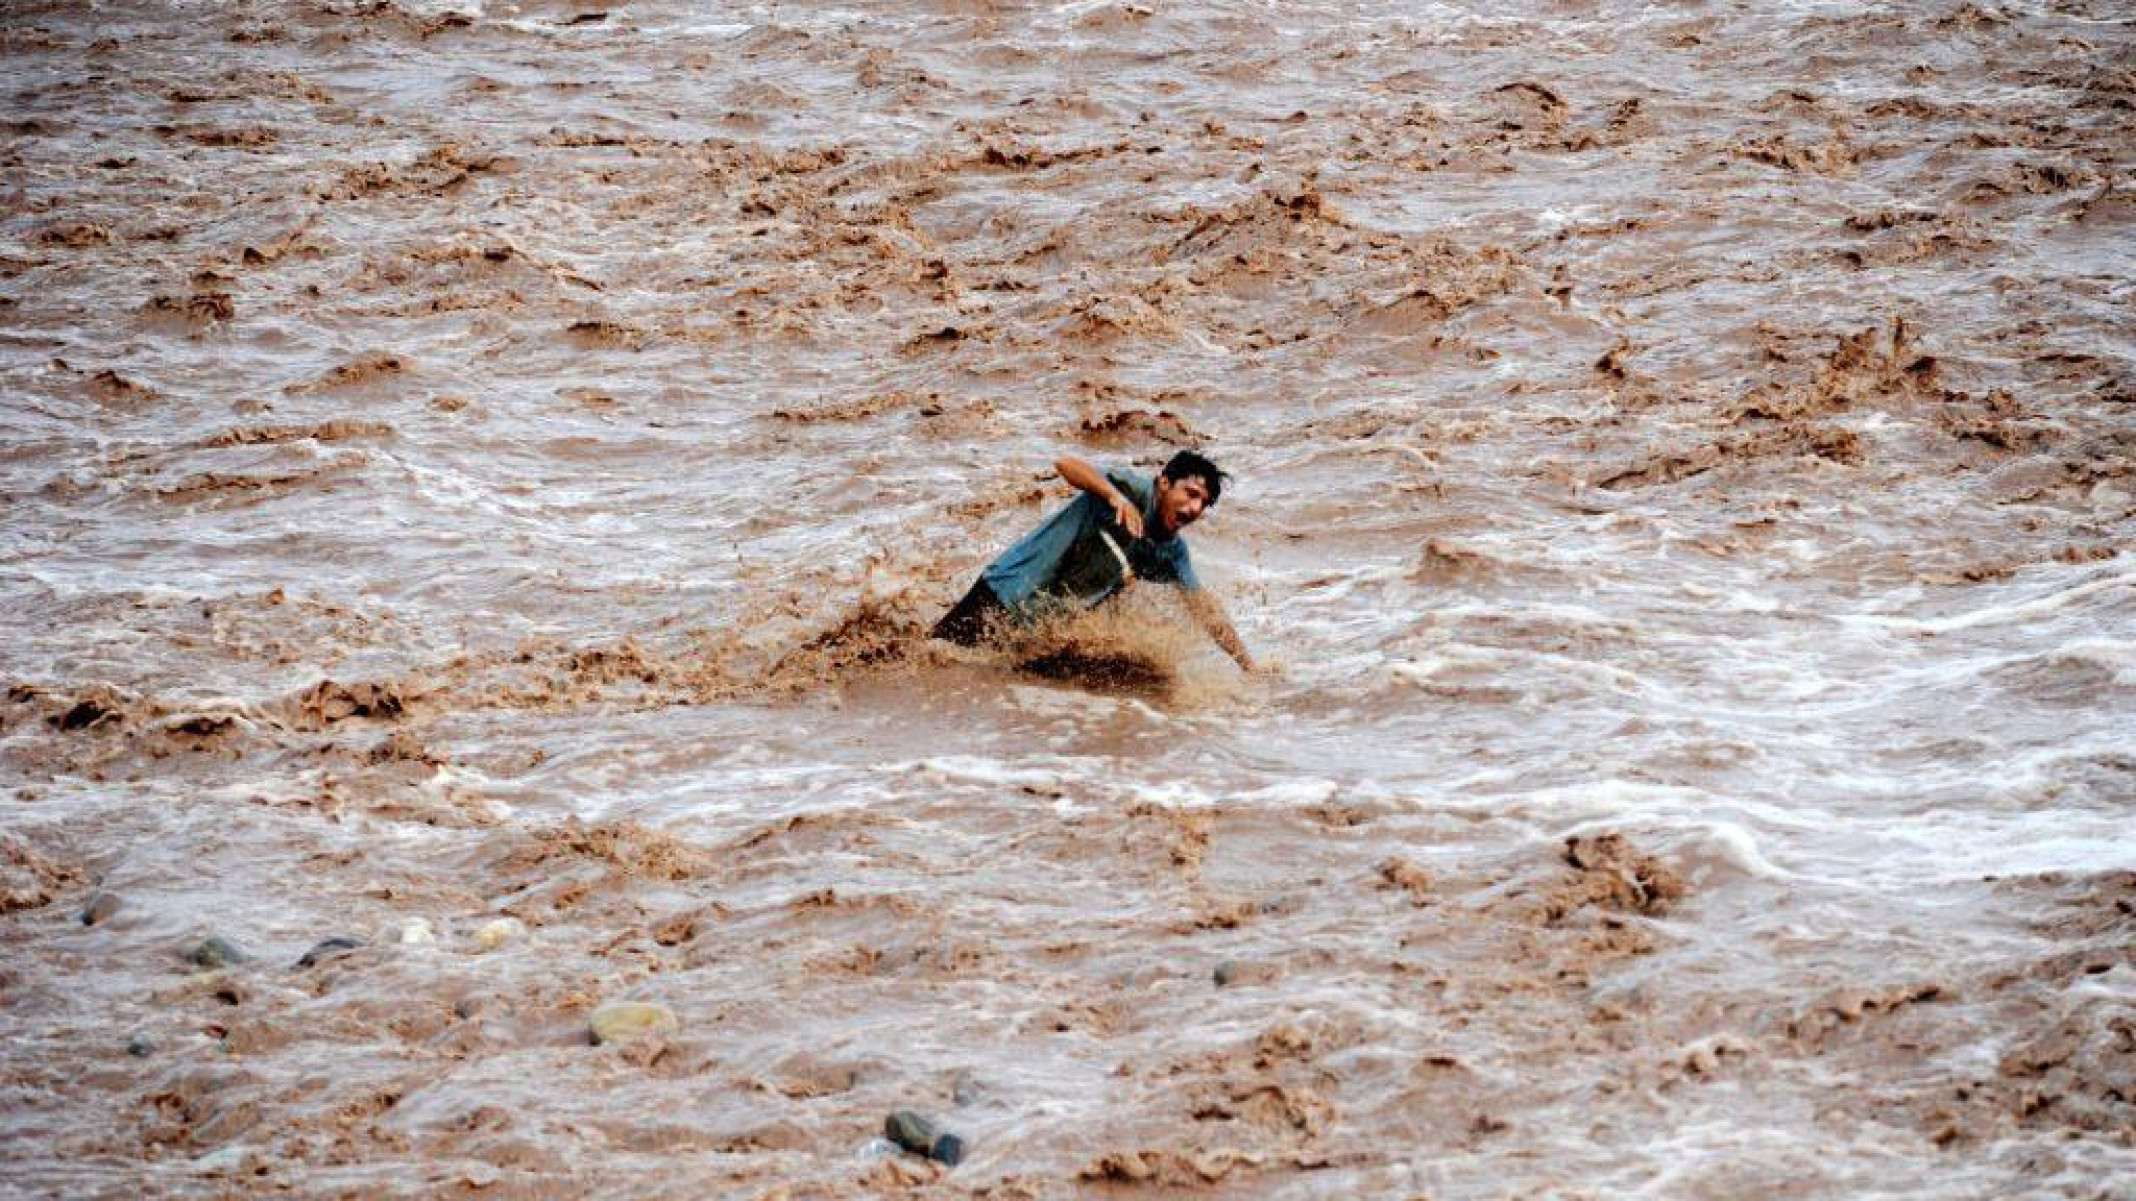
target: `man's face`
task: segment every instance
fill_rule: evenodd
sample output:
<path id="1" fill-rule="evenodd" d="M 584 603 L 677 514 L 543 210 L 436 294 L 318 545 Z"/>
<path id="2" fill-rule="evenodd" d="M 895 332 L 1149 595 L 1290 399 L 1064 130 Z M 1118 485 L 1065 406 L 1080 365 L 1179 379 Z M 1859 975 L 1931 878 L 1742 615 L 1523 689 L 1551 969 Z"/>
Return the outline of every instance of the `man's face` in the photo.
<path id="1" fill-rule="evenodd" d="M 1157 508 L 1159 517 L 1168 533 L 1176 534 L 1201 517 L 1209 502 L 1209 492 L 1206 482 L 1197 476 L 1190 476 L 1176 482 L 1160 475 L 1157 482 L 1158 486 Z"/>

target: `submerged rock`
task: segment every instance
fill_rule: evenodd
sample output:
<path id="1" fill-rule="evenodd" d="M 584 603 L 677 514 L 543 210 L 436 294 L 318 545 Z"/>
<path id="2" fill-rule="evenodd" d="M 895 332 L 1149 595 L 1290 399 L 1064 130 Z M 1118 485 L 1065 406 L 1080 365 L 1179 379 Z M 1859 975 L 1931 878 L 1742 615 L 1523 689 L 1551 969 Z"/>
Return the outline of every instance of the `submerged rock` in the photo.
<path id="1" fill-rule="evenodd" d="M 363 943 L 353 938 L 342 936 L 334 936 L 321 941 L 305 953 L 296 963 L 297 968 L 308 968 L 362 947 Z"/>
<path id="2" fill-rule="evenodd" d="M 671 1032 L 678 1028 L 679 1022 L 673 1011 L 662 1005 L 638 1002 L 626 1002 L 602 1006 L 590 1018 L 590 1032 L 593 1043 L 597 1045 L 614 1044 Z"/>
<path id="3" fill-rule="evenodd" d="M 247 1163 L 247 1157 L 252 1150 L 243 1144 L 233 1144 L 196 1157 L 192 1162 L 194 1168 L 199 1171 L 216 1175 L 241 1173 Z"/>
<path id="4" fill-rule="evenodd" d="M 210 936 L 194 947 L 187 955 L 188 960 L 198 966 L 209 969 L 219 969 L 248 961 L 250 957 L 230 941 L 219 936 Z"/>
<path id="5" fill-rule="evenodd" d="M 123 907 L 123 900 L 115 894 L 101 891 L 91 897 L 79 916 L 80 922 L 84 925 L 93 926 L 107 920 Z"/>
<path id="6" fill-rule="evenodd" d="M 884 1136 L 906 1151 L 952 1166 L 960 1162 L 964 1150 L 962 1140 L 957 1135 L 943 1131 L 932 1120 L 912 1111 L 900 1110 L 889 1115 L 884 1124 Z"/>
<path id="7" fill-rule="evenodd" d="M 417 917 L 408 919 L 401 924 L 397 933 L 397 941 L 403 945 L 425 945 L 434 943 L 436 939 L 435 930 L 426 918 Z"/>
<path id="8" fill-rule="evenodd" d="M 155 1051 L 155 1043 L 146 1035 L 137 1033 L 130 1038 L 126 1046 L 126 1050 L 129 1055 L 138 1058 L 145 1058 Z"/>

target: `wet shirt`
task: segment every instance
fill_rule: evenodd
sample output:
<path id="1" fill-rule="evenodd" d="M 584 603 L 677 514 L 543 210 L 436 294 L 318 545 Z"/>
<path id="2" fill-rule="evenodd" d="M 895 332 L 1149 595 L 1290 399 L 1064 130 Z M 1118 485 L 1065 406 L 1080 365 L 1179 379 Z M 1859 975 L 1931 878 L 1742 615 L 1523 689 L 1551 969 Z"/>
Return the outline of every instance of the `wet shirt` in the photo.
<path id="1" fill-rule="evenodd" d="M 1095 495 L 1083 493 L 992 561 L 981 577 L 998 598 L 1021 617 L 1033 618 L 1050 605 L 1092 606 L 1114 594 L 1126 583 L 1121 558 L 1137 579 L 1200 588 L 1184 538 L 1147 533 L 1161 530 L 1152 479 L 1125 469 L 1108 469 L 1105 476 L 1141 512 L 1146 536 L 1132 539 L 1114 519 L 1110 505 Z"/>

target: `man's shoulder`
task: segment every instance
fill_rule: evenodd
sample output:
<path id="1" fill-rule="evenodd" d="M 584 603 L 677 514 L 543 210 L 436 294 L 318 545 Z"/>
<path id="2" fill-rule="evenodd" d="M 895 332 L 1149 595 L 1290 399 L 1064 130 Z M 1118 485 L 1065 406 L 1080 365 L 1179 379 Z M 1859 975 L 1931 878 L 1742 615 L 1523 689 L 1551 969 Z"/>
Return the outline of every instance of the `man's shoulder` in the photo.
<path id="1" fill-rule="evenodd" d="M 1123 464 L 1105 468 L 1104 473 L 1109 481 L 1119 488 L 1139 507 L 1145 507 L 1150 503 L 1154 493 L 1154 479 Z"/>

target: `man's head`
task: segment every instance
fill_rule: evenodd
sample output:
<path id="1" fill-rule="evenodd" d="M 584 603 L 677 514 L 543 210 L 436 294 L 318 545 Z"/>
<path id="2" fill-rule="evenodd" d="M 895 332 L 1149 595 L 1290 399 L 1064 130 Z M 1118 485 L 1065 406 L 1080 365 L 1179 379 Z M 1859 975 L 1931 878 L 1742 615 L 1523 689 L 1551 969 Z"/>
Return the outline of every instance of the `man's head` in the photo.
<path id="1" fill-rule="evenodd" d="M 1167 533 L 1176 534 L 1198 519 L 1219 500 L 1226 474 L 1207 458 L 1193 451 L 1180 451 L 1169 460 L 1156 481 L 1156 502 L 1157 514 Z"/>

